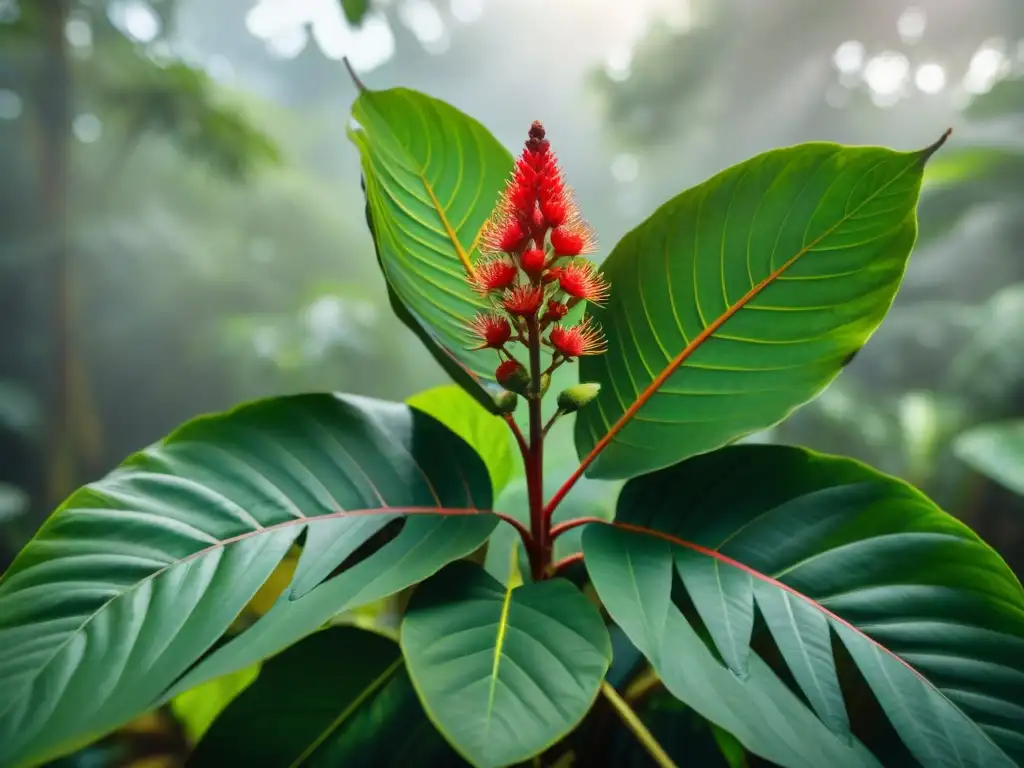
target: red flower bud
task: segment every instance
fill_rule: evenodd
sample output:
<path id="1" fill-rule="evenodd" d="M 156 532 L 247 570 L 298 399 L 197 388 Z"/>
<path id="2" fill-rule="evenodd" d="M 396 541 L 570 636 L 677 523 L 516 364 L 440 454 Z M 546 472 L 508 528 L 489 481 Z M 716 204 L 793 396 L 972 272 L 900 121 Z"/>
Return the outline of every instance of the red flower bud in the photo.
<path id="1" fill-rule="evenodd" d="M 547 254 L 539 249 L 533 248 L 525 251 L 520 258 L 520 265 L 523 270 L 532 277 L 538 277 L 543 270 L 547 259 Z"/>
<path id="2" fill-rule="evenodd" d="M 565 317 L 568 312 L 568 307 L 563 303 L 553 299 L 547 303 L 547 310 L 542 319 L 545 322 L 556 322 Z"/>
<path id="3" fill-rule="evenodd" d="M 526 317 L 534 315 L 540 307 L 544 298 L 544 290 L 540 286 L 526 285 L 520 285 L 506 292 L 502 301 L 503 307 L 510 315 Z"/>
<path id="4" fill-rule="evenodd" d="M 469 328 L 472 332 L 482 343 L 474 349 L 482 349 L 487 348 L 500 349 L 510 340 L 512 332 L 511 325 L 505 317 L 496 314 L 480 313 L 469 323 Z"/>
<path id="5" fill-rule="evenodd" d="M 557 273 L 560 289 L 571 297 L 599 304 L 604 302 L 607 298 L 610 290 L 608 284 L 596 269 L 595 265 L 591 262 L 585 261 L 576 261 L 552 271 Z"/>
<path id="6" fill-rule="evenodd" d="M 595 244 L 592 234 L 587 226 L 580 220 L 567 225 L 558 226 L 550 232 L 550 239 L 552 247 L 559 256 L 576 256 L 594 251 Z"/>
<path id="7" fill-rule="evenodd" d="M 503 290 L 513 285 L 518 275 L 518 270 L 515 265 L 503 259 L 494 259 L 478 263 L 470 280 L 477 292 L 481 294 L 486 294 L 493 291 Z"/>
<path id="8" fill-rule="evenodd" d="M 510 359 L 501 363 L 496 370 L 495 377 L 499 384 L 507 390 L 521 394 L 526 394 L 529 384 L 529 375 L 522 364 L 515 360 Z"/>

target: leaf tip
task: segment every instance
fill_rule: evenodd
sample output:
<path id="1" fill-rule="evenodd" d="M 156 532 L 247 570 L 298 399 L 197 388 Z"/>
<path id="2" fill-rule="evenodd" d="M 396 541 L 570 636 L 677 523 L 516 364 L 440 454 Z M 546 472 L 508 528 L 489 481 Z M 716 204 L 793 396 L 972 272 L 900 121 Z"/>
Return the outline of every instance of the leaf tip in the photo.
<path id="1" fill-rule="evenodd" d="M 922 157 L 926 162 L 933 155 L 947 142 L 953 131 L 951 127 L 946 129 L 936 142 L 925 148 L 922 152 Z"/>

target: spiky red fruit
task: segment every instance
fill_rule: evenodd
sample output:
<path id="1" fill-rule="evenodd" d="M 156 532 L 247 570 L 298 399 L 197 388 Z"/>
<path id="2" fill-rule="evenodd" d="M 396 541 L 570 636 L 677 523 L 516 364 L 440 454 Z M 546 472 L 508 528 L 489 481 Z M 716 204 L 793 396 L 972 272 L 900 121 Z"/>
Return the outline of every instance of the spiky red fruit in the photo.
<path id="1" fill-rule="evenodd" d="M 470 330 L 482 343 L 475 349 L 491 348 L 500 350 L 511 338 L 512 330 L 511 325 L 505 317 L 490 313 L 479 313 L 469 324 Z"/>
<path id="2" fill-rule="evenodd" d="M 552 346 L 566 358 L 572 358 L 603 353 L 606 348 L 605 340 L 598 326 L 588 317 L 582 323 L 572 326 L 565 327 L 556 325 L 552 328 L 549 339 Z"/>
<path id="3" fill-rule="evenodd" d="M 607 299 L 609 292 L 609 287 L 592 262 L 582 261 L 576 261 L 555 270 L 562 291 L 574 298 L 599 304 Z"/>
<path id="4" fill-rule="evenodd" d="M 542 287 L 529 285 L 520 285 L 506 292 L 502 301 L 503 308 L 511 315 L 526 317 L 534 315 L 543 303 L 544 293 Z"/>
<path id="5" fill-rule="evenodd" d="M 523 270 L 532 277 L 537 277 L 543 271 L 547 258 L 547 254 L 543 251 L 536 248 L 525 250 L 520 258 L 520 265 Z"/>
<path id="6" fill-rule="evenodd" d="M 503 259 L 495 259 L 477 263 L 474 273 L 470 279 L 476 291 L 484 295 L 493 291 L 503 290 L 513 285 L 518 275 L 518 271 L 515 265 Z"/>

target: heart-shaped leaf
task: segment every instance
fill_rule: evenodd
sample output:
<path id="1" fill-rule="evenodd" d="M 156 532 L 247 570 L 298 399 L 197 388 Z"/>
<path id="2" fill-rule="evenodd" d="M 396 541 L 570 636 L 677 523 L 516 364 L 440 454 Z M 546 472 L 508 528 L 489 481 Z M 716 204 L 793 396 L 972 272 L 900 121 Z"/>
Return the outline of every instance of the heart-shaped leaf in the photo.
<path id="1" fill-rule="evenodd" d="M 347 626 L 330 628 L 313 634 L 264 664 L 258 680 L 232 702 L 211 727 L 188 761 L 189 768 L 218 767 L 234 764 L 288 766 L 308 768 L 367 764 L 397 768 L 411 765 L 435 767 L 464 765 L 427 720 L 409 681 L 397 642 L 373 632 Z"/>
<path id="2" fill-rule="evenodd" d="M 76 492 L 54 513 L 0 581 L 0 765 L 42 759 L 83 738 L 101 733 L 181 691 L 260 660 L 319 628 L 336 613 L 383 597 L 420 580 L 481 545 L 494 527 L 488 473 L 471 448 L 437 421 L 405 406 L 355 397 L 308 395 L 266 400 L 189 423 L 158 444 L 136 454 L 107 477 Z M 193 667 L 227 629 L 304 531 L 306 543 L 292 582 L 325 583 L 298 599 L 289 588 L 263 618 Z M 390 540 L 368 520 L 391 521 L 404 527 Z"/>
<path id="3" fill-rule="evenodd" d="M 638 610 L 624 599 L 615 607 L 605 598 L 624 589 L 607 585 L 624 567 L 622 549 L 638 536 L 656 537 L 658 549 L 643 553 L 632 569 L 650 571 L 687 549 L 686 562 L 698 555 L 753 577 L 757 606 L 797 683 L 821 718 L 842 738 L 849 727 L 828 629 L 845 645 L 891 723 L 915 758 L 925 766 L 1010 766 L 1024 758 L 1024 592 L 1004 562 L 968 528 L 946 514 L 911 486 L 851 460 L 820 456 L 797 448 L 753 445 L 722 449 L 628 483 L 620 497 L 615 526 L 592 526 L 584 532 L 584 551 L 599 592 L 617 621 Z M 702 700 L 706 687 L 672 690 L 739 738 L 751 750 L 786 765 L 808 764 L 809 755 L 796 750 L 800 760 L 788 761 L 740 727 L 751 715 L 723 718 Z M 668 651 L 680 647 L 674 629 L 666 628 L 661 648 L 663 666 L 673 657 L 688 667 L 705 657 L 695 651 Z M 664 592 L 669 587 L 658 581 L 641 589 Z M 715 591 L 714 587 L 690 582 L 687 588 Z"/>
<path id="4" fill-rule="evenodd" d="M 508 589 L 474 564 L 462 561 L 453 563 L 417 589 L 402 625 L 401 644 L 412 680 L 427 713 L 451 744 L 477 768 L 508 766 L 530 758 L 555 743 L 579 723 L 593 704 L 610 662 L 611 648 L 608 634 L 595 607 L 570 583 L 560 578 Z"/>
<path id="5" fill-rule="evenodd" d="M 472 290 L 466 276 L 473 271 L 481 232 L 514 165 L 511 155 L 480 123 L 442 101 L 402 87 L 383 91 L 362 90 L 351 111 L 359 128 L 349 133 L 361 154 L 369 225 L 397 314 L 415 332 L 456 381 L 486 408 L 493 411 L 494 372 L 498 362 L 493 350 L 469 351 L 473 343 L 464 326 L 475 313 L 488 308 L 488 302 Z"/>
<path id="6" fill-rule="evenodd" d="M 821 391 L 870 337 L 885 315 L 899 286 L 916 234 L 915 209 L 925 163 L 938 146 L 907 154 L 884 149 L 814 143 L 768 152 L 732 167 L 668 202 L 620 241 L 601 268 L 612 289 L 606 306 L 587 308 L 608 334 L 608 353 L 581 360 L 580 379 L 602 384 L 598 399 L 580 412 L 576 425 L 576 448 L 593 477 L 626 478 L 659 469 L 772 425 Z"/>

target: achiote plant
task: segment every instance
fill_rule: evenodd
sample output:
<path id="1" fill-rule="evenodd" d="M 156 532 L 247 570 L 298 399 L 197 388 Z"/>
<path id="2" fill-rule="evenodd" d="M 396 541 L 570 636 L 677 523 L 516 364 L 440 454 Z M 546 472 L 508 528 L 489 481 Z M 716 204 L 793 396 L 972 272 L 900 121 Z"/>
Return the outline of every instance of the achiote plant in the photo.
<path id="1" fill-rule="evenodd" d="M 66 500 L 0 581 L 0 763 L 42 762 L 221 675 L 267 661 L 253 684 L 225 708 L 195 749 L 191 765 L 624 765 L 622 733 L 659 766 L 699 754 L 697 741 L 658 745 L 645 704 L 654 691 L 678 702 L 675 730 L 713 735 L 735 765 L 747 752 L 783 766 L 1010 766 L 1024 759 L 1024 589 L 992 549 L 914 488 L 859 463 L 794 447 L 734 443 L 781 420 L 832 381 L 877 328 L 896 294 L 916 235 L 915 209 L 925 163 L 947 137 L 918 153 L 814 143 L 759 154 L 667 202 L 622 239 L 598 268 L 584 257 L 596 247 L 538 122 L 515 160 L 480 124 L 446 104 L 410 90 L 362 91 L 353 109 L 370 227 L 394 308 L 461 386 L 428 391 L 401 405 L 347 395 L 317 394 L 272 398 L 192 421 Z M 337 623 L 353 609 L 409 592 L 396 636 Z M 235 619 L 271 577 L 286 582 L 268 611 L 239 632 Z M 574 429 L 575 458 L 564 439 Z"/>

